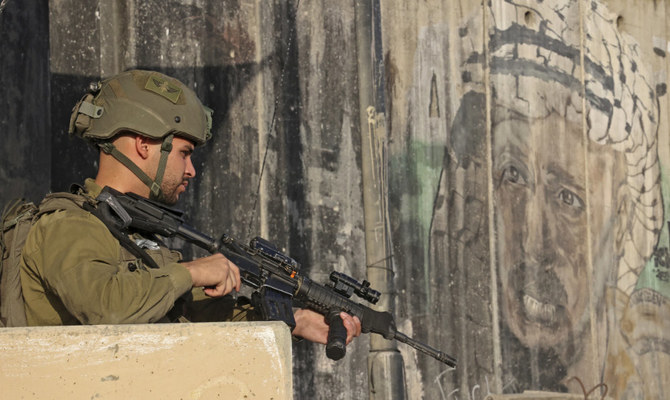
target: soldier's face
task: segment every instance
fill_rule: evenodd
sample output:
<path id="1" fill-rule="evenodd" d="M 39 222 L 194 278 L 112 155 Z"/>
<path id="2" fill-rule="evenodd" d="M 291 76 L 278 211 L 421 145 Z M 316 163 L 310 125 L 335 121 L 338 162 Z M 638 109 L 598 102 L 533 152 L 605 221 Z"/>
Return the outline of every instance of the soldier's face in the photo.
<path id="1" fill-rule="evenodd" d="M 174 205 L 179 198 L 179 195 L 185 191 L 189 183 L 188 180 L 194 177 L 196 173 L 191 158 L 194 149 L 194 145 L 191 141 L 178 137 L 174 137 L 172 150 L 168 157 L 165 173 L 161 187 L 163 198 L 158 199 L 168 205 Z"/>
<path id="2" fill-rule="evenodd" d="M 605 146 L 589 144 L 585 154 L 583 134 L 580 125 L 567 123 L 565 118 L 553 114 L 541 120 L 510 119 L 495 123 L 493 132 L 494 156 L 494 197 L 496 214 L 497 248 L 502 304 L 503 321 L 525 346 L 552 346 L 580 336 L 589 322 L 589 296 L 602 296 L 606 271 L 613 266 L 613 235 L 616 210 L 612 194 L 614 190 L 613 175 L 616 154 Z M 591 217 L 587 219 L 587 178 Z M 589 249 L 592 256 L 594 271 L 590 270 L 588 259 Z"/>

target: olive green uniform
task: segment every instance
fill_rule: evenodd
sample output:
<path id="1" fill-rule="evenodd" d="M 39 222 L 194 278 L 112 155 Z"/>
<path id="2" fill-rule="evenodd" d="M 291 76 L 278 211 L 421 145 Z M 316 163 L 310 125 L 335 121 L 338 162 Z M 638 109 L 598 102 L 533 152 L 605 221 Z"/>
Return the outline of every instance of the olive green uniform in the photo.
<path id="1" fill-rule="evenodd" d="M 122 247 L 99 218 L 80 208 L 75 207 L 42 216 L 30 231 L 22 254 L 21 271 L 21 281 L 28 325 L 106 324 L 168 322 L 167 315 L 179 297 L 188 299 L 180 309 L 190 320 L 216 320 L 247 319 L 246 312 L 240 313 L 230 296 L 214 300 L 207 299 L 202 289 L 196 288 L 191 294 L 192 282 L 189 271 L 178 263 L 182 255 L 163 247 L 147 251 L 160 267 L 156 269 L 145 267 L 142 262 Z M 85 193 L 81 194 L 83 199 L 96 197 L 102 189 L 89 178 L 85 184 Z"/>

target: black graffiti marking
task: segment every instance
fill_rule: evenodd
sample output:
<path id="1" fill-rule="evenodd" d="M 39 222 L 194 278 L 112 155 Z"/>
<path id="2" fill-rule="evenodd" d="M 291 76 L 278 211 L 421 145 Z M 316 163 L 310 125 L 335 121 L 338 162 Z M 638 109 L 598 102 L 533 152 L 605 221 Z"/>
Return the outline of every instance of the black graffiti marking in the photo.
<path id="1" fill-rule="evenodd" d="M 639 304 L 652 304 L 659 307 L 663 306 L 667 301 L 665 296 L 651 289 L 646 288 L 641 290 L 636 291 L 631 295 L 630 300 L 630 305 L 635 306 Z"/>
<path id="2" fill-rule="evenodd" d="M 656 265 L 661 266 L 665 268 L 667 268 L 670 266 L 669 261 L 670 263 L 670 253 L 667 247 L 660 247 L 655 250 L 654 255 Z"/>
<path id="3" fill-rule="evenodd" d="M 653 255 L 654 259 L 654 266 L 653 271 L 657 279 L 663 282 L 670 282 L 670 253 L 667 247 L 660 247 L 655 250 Z"/>
<path id="4" fill-rule="evenodd" d="M 663 282 L 670 282 L 670 272 L 668 271 L 663 271 L 656 269 L 654 269 L 655 275 L 657 279 Z"/>
<path id="5" fill-rule="evenodd" d="M 514 76 L 528 76 L 537 78 L 549 82 L 558 82 L 563 86 L 575 90 L 581 88 L 581 82 L 573 76 L 565 73 L 554 67 L 541 65 L 534 61 L 528 60 L 513 59 L 497 57 L 492 57 L 490 65 L 492 71 L 499 74 L 508 74 Z"/>
<path id="6" fill-rule="evenodd" d="M 538 32 L 516 23 L 512 23 L 508 29 L 504 30 L 500 30 L 496 29 L 494 33 L 490 36 L 490 43 L 489 47 L 492 53 L 507 44 L 529 44 L 536 45 L 540 47 L 548 49 L 555 53 L 573 60 L 578 64 L 580 57 L 580 53 L 578 49 L 565 43 L 565 42 L 551 37 L 545 34 L 543 28 Z"/>

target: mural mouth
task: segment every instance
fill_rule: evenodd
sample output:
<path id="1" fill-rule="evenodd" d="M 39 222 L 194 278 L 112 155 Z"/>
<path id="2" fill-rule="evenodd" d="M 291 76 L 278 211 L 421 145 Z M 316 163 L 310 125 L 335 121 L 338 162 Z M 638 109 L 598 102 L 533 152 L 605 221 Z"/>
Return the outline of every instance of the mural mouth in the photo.
<path id="1" fill-rule="evenodd" d="M 523 294 L 522 299 L 523 309 L 527 318 L 528 319 L 533 322 L 537 322 L 545 324 L 552 324 L 558 321 L 559 306 L 551 304 L 545 303 L 527 294 Z"/>
<path id="2" fill-rule="evenodd" d="M 510 280 L 511 288 L 515 294 L 512 298 L 519 317 L 528 323 L 540 325 L 546 328 L 556 328 L 565 320 L 566 310 L 567 294 L 558 277 L 551 269 L 542 268 L 525 263 L 518 263 L 510 273 Z"/>

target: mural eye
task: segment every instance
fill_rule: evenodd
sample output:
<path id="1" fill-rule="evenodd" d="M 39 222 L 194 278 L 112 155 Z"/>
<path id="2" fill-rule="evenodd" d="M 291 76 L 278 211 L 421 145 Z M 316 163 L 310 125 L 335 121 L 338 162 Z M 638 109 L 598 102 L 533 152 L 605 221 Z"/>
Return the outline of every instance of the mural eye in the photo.
<path id="1" fill-rule="evenodd" d="M 580 197 L 571 191 L 566 189 L 562 189 L 558 194 L 558 198 L 566 205 L 572 207 L 579 208 L 583 208 L 583 202 Z"/>
<path id="2" fill-rule="evenodd" d="M 505 181 L 517 184 L 521 184 L 525 183 L 525 179 L 521 173 L 515 166 L 509 166 L 504 169 L 502 176 L 502 179 Z"/>

